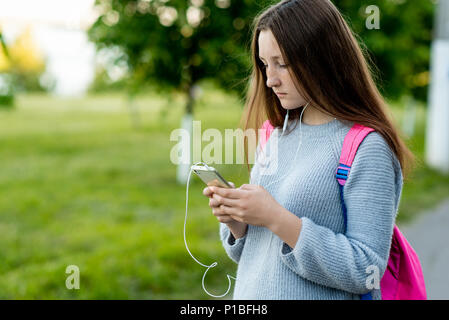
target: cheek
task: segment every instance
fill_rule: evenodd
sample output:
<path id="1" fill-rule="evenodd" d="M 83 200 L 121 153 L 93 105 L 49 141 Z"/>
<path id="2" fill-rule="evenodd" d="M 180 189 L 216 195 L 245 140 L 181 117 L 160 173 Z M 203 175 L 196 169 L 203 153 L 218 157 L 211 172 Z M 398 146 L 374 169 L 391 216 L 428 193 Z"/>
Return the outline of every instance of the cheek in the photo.
<path id="1" fill-rule="evenodd" d="M 300 95 L 296 88 L 294 83 L 288 73 L 283 79 L 284 81 L 284 83 L 289 90 L 288 91 L 292 93 L 296 93 L 296 95 Z"/>
<path id="2" fill-rule="evenodd" d="M 296 98 L 300 104 L 306 103 L 305 102 L 305 100 L 303 96 L 298 92 L 296 94 Z"/>
<path id="3" fill-rule="evenodd" d="M 300 103 L 303 103 L 305 100 L 303 96 L 297 89 L 293 81 L 289 81 L 288 84 L 289 92 L 292 92 L 295 100 L 300 100 Z"/>

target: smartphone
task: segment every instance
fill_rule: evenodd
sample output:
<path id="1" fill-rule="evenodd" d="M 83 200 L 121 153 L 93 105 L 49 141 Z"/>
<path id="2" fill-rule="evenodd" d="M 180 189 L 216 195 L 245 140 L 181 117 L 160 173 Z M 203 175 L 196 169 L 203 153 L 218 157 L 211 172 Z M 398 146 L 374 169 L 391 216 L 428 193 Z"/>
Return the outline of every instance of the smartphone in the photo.
<path id="1" fill-rule="evenodd" d="M 209 186 L 215 186 L 225 188 L 233 188 L 231 184 L 224 179 L 218 172 L 215 168 L 209 166 L 207 167 L 199 165 L 197 165 L 192 167 L 193 172 L 197 175 L 199 176 L 199 178 Z"/>

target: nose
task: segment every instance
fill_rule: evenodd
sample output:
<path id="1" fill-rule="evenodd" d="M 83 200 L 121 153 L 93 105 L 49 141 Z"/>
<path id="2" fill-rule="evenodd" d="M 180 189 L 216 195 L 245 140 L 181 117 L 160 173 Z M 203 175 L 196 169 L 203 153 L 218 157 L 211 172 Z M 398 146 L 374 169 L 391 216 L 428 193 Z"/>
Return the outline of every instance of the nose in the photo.
<path id="1" fill-rule="evenodd" d="M 277 74 L 277 73 L 271 71 L 270 72 L 268 68 L 267 69 L 266 73 L 267 77 L 267 84 L 266 82 L 267 87 L 271 87 L 270 88 L 279 86 L 280 84 L 280 80 Z"/>

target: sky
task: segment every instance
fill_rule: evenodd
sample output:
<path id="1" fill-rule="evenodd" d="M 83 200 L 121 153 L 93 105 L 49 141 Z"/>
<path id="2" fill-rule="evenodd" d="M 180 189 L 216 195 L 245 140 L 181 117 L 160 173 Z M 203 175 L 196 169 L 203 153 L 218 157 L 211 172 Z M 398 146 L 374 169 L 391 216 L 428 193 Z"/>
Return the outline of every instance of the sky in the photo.
<path id="1" fill-rule="evenodd" d="M 46 72 L 56 79 L 55 94 L 62 96 L 78 96 L 83 95 L 94 76 L 95 62 L 95 46 L 87 40 L 86 29 L 94 22 L 97 16 L 93 6 L 95 0 L 0 0 L 0 27 L 7 43 L 12 42 L 16 36 L 22 32 L 27 26 L 31 26 L 36 44 L 47 58 L 47 68 Z"/>

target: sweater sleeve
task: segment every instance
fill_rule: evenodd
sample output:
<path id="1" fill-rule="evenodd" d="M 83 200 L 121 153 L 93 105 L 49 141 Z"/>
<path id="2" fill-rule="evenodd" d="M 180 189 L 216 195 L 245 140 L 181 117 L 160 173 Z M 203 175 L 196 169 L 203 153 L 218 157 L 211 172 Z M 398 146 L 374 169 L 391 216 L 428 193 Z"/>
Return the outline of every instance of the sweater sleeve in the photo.
<path id="1" fill-rule="evenodd" d="M 310 219 L 303 217 L 300 234 L 294 249 L 290 248 L 286 243 L 282 244 L 280 256 L 283 262 L 298 275 L 318 284 L 342 290 L 356 294 L 364 294 L 371 291 L 366 284 L 371 284 L 374 269 L 379 271 L 379 282 L 387 266 L 394 224 L 402 190 L 402 174 L 399 163 L 386 142 L 376 131 L 367 136 L 360 145 L 355 157 L 347 182 L 344 188 L 344 199 L 347 209 L 347 229 L 345 234 L 336 233 L 328 228 L 316 224 Z"/>
<path id="2" fill-rule="evenodd" d="M 225 223 L 220 223 L 220 237 L 224 248 L 227 254 L 235 263 L 239 262 L 247 234 L 242 237 L 238 239 L 235 239 L 232 233 Z"/>

